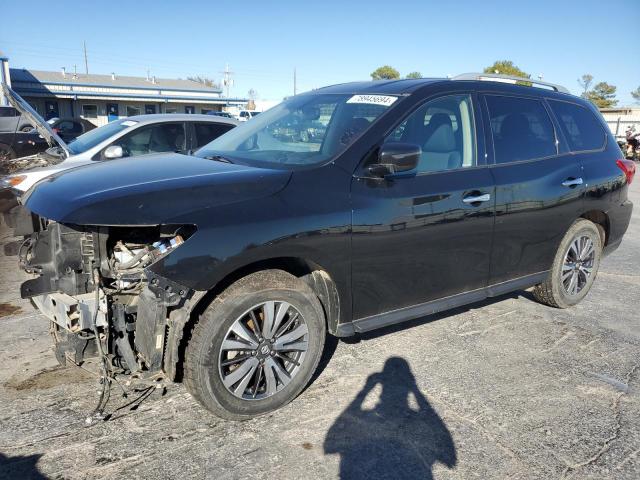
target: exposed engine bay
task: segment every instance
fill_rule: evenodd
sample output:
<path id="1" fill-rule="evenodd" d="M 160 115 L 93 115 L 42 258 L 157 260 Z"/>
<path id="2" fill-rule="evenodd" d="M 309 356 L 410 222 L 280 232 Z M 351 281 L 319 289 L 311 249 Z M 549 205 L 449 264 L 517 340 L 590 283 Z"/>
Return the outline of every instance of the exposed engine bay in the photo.
<path id="1" fill-rule="evenodd" d="M 181 308 L 194 292 L 150 272 L 148 267 L 180 245 L 196 231 L 194 226 L 122 227 L 97 227 L 62 224 L 45 220 L 23 209 L 15 224 L 17 233 L 25 238 L 18 252 L 21 269 L 36 276 L 21 285 L 21 297 L 28 298 L 50 321 L 58 360 L 64 363 L 68 358 L 80 365 L 86 357 L 98 355 L 107 363 L 110 372 L 134 373 L 142 377 L 163 371 L 170 312 Z"/>

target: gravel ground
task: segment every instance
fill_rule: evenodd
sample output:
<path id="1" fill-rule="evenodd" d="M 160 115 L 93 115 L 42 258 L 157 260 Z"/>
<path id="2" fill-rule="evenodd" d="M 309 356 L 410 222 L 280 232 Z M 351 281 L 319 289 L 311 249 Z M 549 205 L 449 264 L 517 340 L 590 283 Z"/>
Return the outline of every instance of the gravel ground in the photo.
<path id="1" fill-rule="evenodd" d="M 621 248 L 603 262 L 598 278 L 589 296 L 577 307 L 561 311 L 538 304 L 524 291 L 349 340 L 332 343 L 319 376 L 299 398 L 276 413 L 242 423 L 219 420 L 206 412 L 177 383 L 166 390 L 132 391 L 126 400 L 114 389 L 109 407 L 110 420 L 87 425 L 84 420 L 97 401 L 96 365 L 88 362 L 86 370 L 56 367 L 45 320 L 18 296 L 18 286 L 23 278 L 14 259 L 0 255 L 0 417 L 0 479 L 8 478 L 281 478 L 435 478 L 439 479 L 510 478 L 640 479 L 640 317 L 636 310 L 640 300 L 640 212 L 638 207 Z M 640 179 L 635 179 L 630 196 L 640 206 Z M 6 227 L 0 227 L 0 244 L 10 239 Z"/>

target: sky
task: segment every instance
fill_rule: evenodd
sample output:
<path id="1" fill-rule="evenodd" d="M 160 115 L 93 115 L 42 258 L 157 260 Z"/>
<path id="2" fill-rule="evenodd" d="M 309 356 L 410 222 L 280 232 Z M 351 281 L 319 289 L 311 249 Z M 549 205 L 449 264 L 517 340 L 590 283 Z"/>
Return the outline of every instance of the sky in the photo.
<path id="1" fill-rule="evenodd" d="M 207 76 L 219 82 L 226 64 L 234 74 L 231 96 L 244 97 L 253 88 L 260 100 L 279 100 L 293 93 L 293 73 L 296 69 L 298 92 L 336 83 L 370 79 L 370 73 L 381 65 L 390 64 L 403 75 L 416 70 L 426 77 L 441 77 L 480 70 L 498 60 L 510 60 L 536 78 L 541 73 L 546 81 L 562 84 L 575 94 L 582 92 L 577 80 L 584 72 L 618 87 L 618 100 L 622 106 L 634 103 L 629 91 L 640 87 L 640 27 L 640 0 L 539 0 L 535 2 L 454 0 L 394 1 L 249 1 L 147 1 L 82 1 L 0 0 L 3 21 L 0 30 L 0 51 L 10 58 L 10 66 L 38 70 L 73 70 L 75 64 L 84 73 L 83 40 L 87 45 L 89 73 L 145 76 L 148 68 L 156 77 L 179 78 L 196 75 Z"/>

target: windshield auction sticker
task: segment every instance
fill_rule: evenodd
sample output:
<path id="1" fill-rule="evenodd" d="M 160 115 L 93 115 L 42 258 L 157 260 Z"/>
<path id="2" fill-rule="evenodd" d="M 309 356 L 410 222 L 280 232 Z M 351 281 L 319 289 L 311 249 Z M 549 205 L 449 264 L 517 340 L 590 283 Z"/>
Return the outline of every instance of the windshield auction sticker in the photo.
<path id="1" fill-rule="evenodd" d="M 398 98 L 393 96 L 377 95 L 369 95 L 359 94 L 351 97 L 346 103 L 374 104 L 377 105 L 389 106 L 393 104 Z"/>

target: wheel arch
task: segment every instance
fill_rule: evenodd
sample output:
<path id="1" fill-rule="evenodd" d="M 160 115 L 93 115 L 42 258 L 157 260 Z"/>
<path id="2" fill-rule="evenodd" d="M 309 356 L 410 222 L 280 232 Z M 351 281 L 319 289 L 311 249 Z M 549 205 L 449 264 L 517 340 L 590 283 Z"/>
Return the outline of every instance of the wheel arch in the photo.
<path id="1" fill-rule="evenodd" d="M 597 226 L 600 233 L 601 238 L 603 247 L 607 245 L 609 240 L 610 232 L 610 221 L 608 215 L 604 211 L 595 209 L 594 210 L 590 210 L 582 214 L 580 218 L 583 218 L 592 222 Z"/>
<path id="2" fill-rule="evenodd" d="M 178 381 L 182 380 L 182 368 L 184 361 L 186 348 L 190 338 L 191 332 L 198 321 L 200 316 L 213 300 L 236 281 L 246 276 L 259 271 L 273 269 L 282 270 L 305 281 L 315 293 L 323 307 L 328 333 L 336 334 L 339 321 L 342 313 L 340 296 L 335 282 L 327 270 L 320 265 L 308 259 L 293 256 L 268 258 L 253 262 L 237 268 L 218 281 L 212 288 L 205 292 L 198 292 L 186 307 L 172 312 L 175 317 L 171 323 L 165 354 L 164 370 L 172 380 Z"/>

